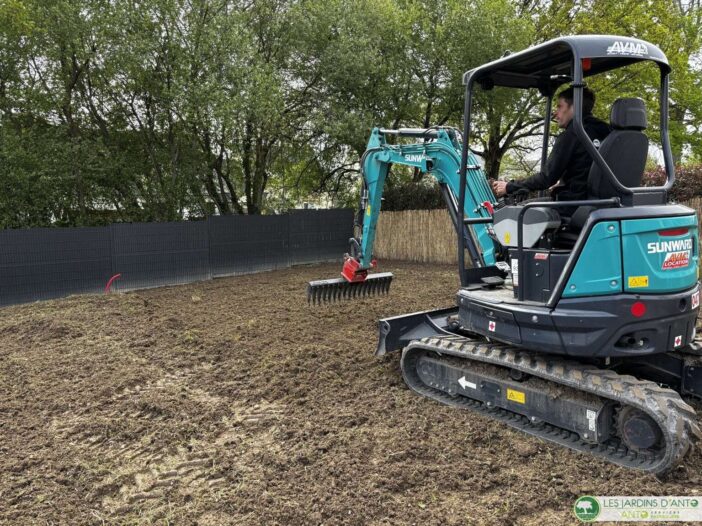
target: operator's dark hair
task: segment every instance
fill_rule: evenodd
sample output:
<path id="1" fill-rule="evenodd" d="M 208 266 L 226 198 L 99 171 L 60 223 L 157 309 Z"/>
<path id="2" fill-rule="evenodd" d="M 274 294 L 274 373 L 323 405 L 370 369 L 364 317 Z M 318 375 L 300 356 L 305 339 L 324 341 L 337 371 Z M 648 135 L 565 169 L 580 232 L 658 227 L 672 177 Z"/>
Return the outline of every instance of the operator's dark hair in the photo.
<path id="1" fill-rule="evenodd" d="M 595 95 L 592 90 L 584 86 L 583 91 L 583 114 L 586 115 L 591 114 L 593 110 L 595 102 Z M 574 92 L 574 88 L 571 86 L 558 93 L 558 99 L 564 99 L 569 105 L 573 106 Z"/>

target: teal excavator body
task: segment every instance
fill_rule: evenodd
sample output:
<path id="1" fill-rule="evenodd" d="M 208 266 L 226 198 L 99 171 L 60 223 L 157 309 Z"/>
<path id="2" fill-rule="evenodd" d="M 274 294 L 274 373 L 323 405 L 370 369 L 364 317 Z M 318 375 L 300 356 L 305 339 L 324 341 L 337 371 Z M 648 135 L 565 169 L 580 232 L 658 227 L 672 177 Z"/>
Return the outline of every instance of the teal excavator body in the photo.
<path id="1" fill-rule="evenodd" d="M 695 331 L 700 306 L 698 217 L 693 209 L 668 201 L 675 178 L 667 127 L 669 65 L 663 52 L 652 44 L 629 37 L 590 35 L 559 38 L 473 69 L 465 74 L 466 96 L 462 137 L 452 128 L 373 130 L 361 162 L 363 182 L 355 232 L 339 278 L 308 283 L 308 296 L 314 303 L 388 291 L 393 274 L 368 272 L 376 267 L 373 250 L 384 185 L 393 163 L 411 167 L 436 178 L 457 233 L 457 254 L 460 283 L 455 306 L 380 319 L 377 356 L 400 350 L 402 375 L 412 391 L 444 404 L 478 411 L 534 436 L 632 468 L 663 475 L 678 465 L 702 434 L 695 412 L 681 396 L 702 398 L 702 344 Z M 564 203 L 544 197 L 512 205 L 496 199 L 481 168 L 469 150 L 473 90 L 478 86 L 487 91 L 496 86 L 539 91 L 545 102 L 542 169 L 547 165 L 550 108 L 557 89 L 569 82 L 573 90 L 573 131 L 592 159 L 586 199 Z M 660 133 L 667 180 L 661 187 L 641 185 L 649 148 L 647 135 L 648 113 L 641 98 L 618 98 L 611 107 L 609 136 L 595 145 L 583 128 L 583 102 L 586 77 L 649 60 L 660 68 Z M 397 136 L 397 144 L 387 142 L 389 136 Z"/>

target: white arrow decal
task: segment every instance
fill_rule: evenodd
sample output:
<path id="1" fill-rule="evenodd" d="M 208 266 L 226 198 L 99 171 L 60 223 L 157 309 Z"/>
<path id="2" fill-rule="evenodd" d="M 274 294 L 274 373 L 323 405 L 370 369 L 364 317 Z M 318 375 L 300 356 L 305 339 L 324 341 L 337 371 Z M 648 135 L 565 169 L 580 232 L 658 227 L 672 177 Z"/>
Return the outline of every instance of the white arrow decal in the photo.
<path id="1" fill-rule="evenodd" d="M 458 382 L 465 391 L 469 386 L 472 389 L 476 389 L 477 387 L 475 383 L 470 382 L 465 379 L 465 376 L 462 376 L 458 381 Z"/>

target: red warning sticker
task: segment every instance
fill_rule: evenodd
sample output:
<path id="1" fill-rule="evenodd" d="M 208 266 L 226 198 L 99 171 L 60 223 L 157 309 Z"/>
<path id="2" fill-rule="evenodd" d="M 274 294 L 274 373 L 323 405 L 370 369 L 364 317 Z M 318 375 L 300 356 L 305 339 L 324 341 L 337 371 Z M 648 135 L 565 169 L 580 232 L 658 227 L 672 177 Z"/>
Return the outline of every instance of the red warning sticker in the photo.
<path id="1" fill-rule="evenodd" d="M 488 328 L 490 332 L 495 332 L 496 328 L 496 323 L 493 321 L 489 321 Z"/>

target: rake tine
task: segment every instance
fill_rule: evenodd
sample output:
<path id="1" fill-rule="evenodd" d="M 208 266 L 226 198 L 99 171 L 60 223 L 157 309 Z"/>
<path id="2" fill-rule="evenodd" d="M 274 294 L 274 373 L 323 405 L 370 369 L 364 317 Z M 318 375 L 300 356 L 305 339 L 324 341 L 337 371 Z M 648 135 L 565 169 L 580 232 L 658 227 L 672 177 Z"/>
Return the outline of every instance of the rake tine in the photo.
<path id="1" fill-rule="evenodd" d="M 391 273 L 370 274 L 365 281 L 357 282 L 349 282 L 342 278 L 313 281 L 309 282 L 307 288 L 307 296 L 308 304 L 315 305 L 320 305 L 324 303 L 330 303 L 346 299 L 365 298 L 382 294 L 387 294 L 393 277 Z"/>
<path id="2" fill-rule="evenodd" d="M 321 303 L 322 297 L 323 288 L 320 286 L 315 288 L 314 293 L 314 301 L 315 305 L 319 305 Z"/>

